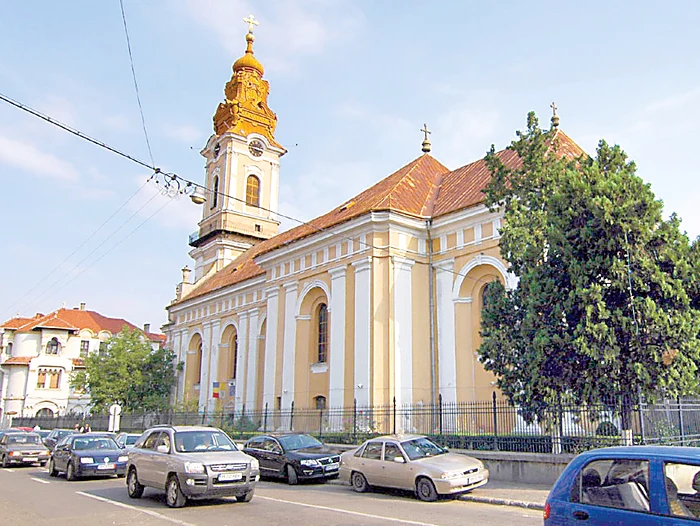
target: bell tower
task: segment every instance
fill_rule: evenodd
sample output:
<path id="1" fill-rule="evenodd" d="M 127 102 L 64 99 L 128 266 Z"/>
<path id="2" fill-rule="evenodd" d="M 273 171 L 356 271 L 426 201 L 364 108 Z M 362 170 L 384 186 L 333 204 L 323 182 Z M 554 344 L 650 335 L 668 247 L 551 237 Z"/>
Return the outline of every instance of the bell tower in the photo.
<path id="1" fill-rule="evenodd" d="M 214 132 L 201 152 L 206 160 L 205 202 L 198 232 L 190 236 L 191 256 L 195 261 L 195 282 L 205 275 L 219 270 L 257 243 L 278 234 L 279 225 L 277 218 L 279 190 L 279 177 L 280 157 L 287 152 L 273 137 L 278 118 L 268 105 L 269 83 L 263 79 L 264 69 L 253 53 L 253 27 L 259 23 L 251 15 L 243 20 L 250 26 L 246 37 L 246 52 L 233 65 L 233 75 L 224 88 L 225 100 L 219 104 L 213 118 Z"/>

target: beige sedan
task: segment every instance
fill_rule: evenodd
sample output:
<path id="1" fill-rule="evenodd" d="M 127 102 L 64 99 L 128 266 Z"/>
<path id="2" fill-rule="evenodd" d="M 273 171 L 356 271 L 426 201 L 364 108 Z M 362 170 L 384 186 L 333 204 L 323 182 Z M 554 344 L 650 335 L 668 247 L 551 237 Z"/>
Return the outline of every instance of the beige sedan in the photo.
<path id="1" fill-rule="evenodd" d="M 434 501 L 441 495 L 452 495 L 470 491 L 487 483 L 489 473 L 480 460 L 461 454 L 449 453 L 426 437 L 417 435 L 381 436 L 368 440 L 358 448 L 341 454 L 340 478 L 350 483 L 356 492 L 366 492 L 373 486 L 389 487 L 414 491 L 418 498 L 425 501 Z"/>

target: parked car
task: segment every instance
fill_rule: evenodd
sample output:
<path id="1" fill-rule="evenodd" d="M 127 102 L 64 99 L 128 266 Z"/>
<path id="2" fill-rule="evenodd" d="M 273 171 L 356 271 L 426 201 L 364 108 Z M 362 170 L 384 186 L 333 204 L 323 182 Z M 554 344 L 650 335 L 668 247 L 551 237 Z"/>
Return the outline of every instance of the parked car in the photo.
<path id="1" fill-rule="evenodd" d="M 70 429 L 58 429 L 58 428 L 50 431 L 47 437 L 43 441 L 47 448 L 52 451 L 58 441 L 62 438 L 70 434 L 76 433 L 77 431 Z"/>
<path id="2" fill-rule="evenodd" d="M 130 449 L 137 441 L 142 434 L 136 433 L 129 433 L 123 432 L 116 435 L 115 440 L 120 447 L 124 449 Z"/>
<path id="3" fill-rule="evenodd" d="M 297 484 L 299 480 L 337 478 L 339 472 L 340 454 L 338 450 L 329 447 L 310 435 L 297 433 L 271 434 L 257 436 L 250 439 L 245 443 L 243 451 L 259 460 L 260 464 L 261 475 L 269 477 L 283 478 L 291 485 Z"/>
<path id="4" fill-rule="evenodd" d="M 356 492 L 366 492 L 373 486 L 388 487 L 413 491 L 421 501 L 435 501 L 439 495 L 452 495 L 468 492 L 487 483 L 490 473 L 478 459 L 462 454 L 450 453 L 424 436 L 414 435 L 393 435 L 375 438 L 368 440 L 355 450 L 344 452 L 341 457 L 340 476 L 351 484 Z"/>
<path id="5" fill-rule="evenodd" d="M 83 476 L 124 476 L 126 471 L 126 464 L 128 457 L 112 438 L 102 433 L 67 434 L 57 443 L 51 454 L 48 464 L 49 475 L 53 477 L 57 476 L 59 472 L 65 472 L 67 480 L 71 481 Z"/>
<path id="6" fill-rule="evenodd" d="M 554 485 L 546 501 L 544 512 L 544 526 L 559 526 L 584 524 L 588 526 L 609 525 L 659 526 L 692 524 L 697 526 L 700 515 L 700 455 L 697 448 L 674 446 L 628 446 L 597 449 L 580 454 L 569 463 Z"/>
<path id="7" fill-rule="evenodd" d="M 38 463 L 41 465 L 45 465 L 49 457 L 49 452 L 42 442 L 39 434 L 19 431 L 20 432 L 5 432 L 0 438 L 0 461 L 4 469 L 13 464 L 23 464 Z"/>
<path id="8" fill-rule="evenodd" d="M 127 489 L 130 498 L 140 498 L 146 486 L 166 491 L 166 504 L 170 507 L 182 507 L 191 499 L 235 496 L 238 501 L 249 502 L 253 497 L 260 472 L 258 460 L 240 451 L 229 437 L 221 429 L 201 426 L 177 426 L 161 425 L 149 429 L 142 435 L 128 454 Z"/>
<path id="9" fill-rule="evenodd" d="M 37 433 L 41 438 L 42 440 L 42 444 L 45 438 L 47 438 L 51 431 L 52 430 L 40 430 L 36 431 L 33 432 Z"/>

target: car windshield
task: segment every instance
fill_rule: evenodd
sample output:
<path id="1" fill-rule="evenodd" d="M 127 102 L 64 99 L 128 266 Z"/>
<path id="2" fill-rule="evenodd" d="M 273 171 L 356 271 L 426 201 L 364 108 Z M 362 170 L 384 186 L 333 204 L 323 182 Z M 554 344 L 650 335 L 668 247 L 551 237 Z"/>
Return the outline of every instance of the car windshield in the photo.
<path id="1" fill-rule="evenodd" d="M 69 434 L 74 433 L 74 431 L 68 430 L 55 430 L 52 432 L 53 436 L 57 438 L 61 438 Z"/>
<path id="2" fill-rule="evenodd" d="M 317 447 L 322 446 L 322 443 L 313 437 L 308 435 L 287 435 L 277 438 L 285 450 L 286 451 L 291 451 L 306 448 Z"/>
<path id="3" fill-rule="evenodd" d="M 39 435 L 33 434 L 30 435 L 17 433 L 9 434 L 7 441 L 8 445 L 19 444 L 28 444 L 37 445 L 41 443 Z"/>
<path id="4" fill-rule="evenodd" d="M 400 443 L 410 460 L 415 460 L 428 457 L 431 457 L 445 453 L 443 449 L 425 437 L 422 437 Z"/>
<path id="5" fill-rule="evenodd" d="M 140 436 L 141 435 L 128 435 L 123 439 L 123 443 L 128 446 L 134 445 L 137 441 Z"/>
<path id="6" fill-rule="evenodd" d="M 73 442 L 73 450 L 113 450 L 119 448 L 112 438 L 106 437 L 82 437 L 80 438 L 75 438 Z"/>
<path id="7" fill-rule="evenodd" d="M 236 446 L 225 433 L 218 431 L 199 430 L 197 431 L 183 431 L 175 433 L 175 446 L 177 451 L 185 453 L 213 451 L 233 451 L 237 450 Z"/>

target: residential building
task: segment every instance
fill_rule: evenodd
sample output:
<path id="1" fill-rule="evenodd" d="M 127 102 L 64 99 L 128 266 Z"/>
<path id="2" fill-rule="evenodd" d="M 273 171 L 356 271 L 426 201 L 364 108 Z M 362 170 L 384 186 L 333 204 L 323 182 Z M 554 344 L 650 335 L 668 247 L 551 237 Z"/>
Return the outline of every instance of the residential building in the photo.
<path id="1" fill-rule="evenodd" d="M 97 312 L 85 310 L 85 304 L 81 303 L 79 308 L 71 309 L 61 308 L 48 314 L 37 314 L 32 318 L 15 317 L 0 325 L 0 418 L 12 416 L 55 416 L 68 413 L 85 413 L 89 410 L 89 394 L 75 391 L 70 384 L 71 374 L 85 367 L 85 357 L 102 349 L 106 341 L 125 327 L 133 330 L 138 328 L 124 319 L 107 317 Z M 142 332 L 155 349 L 165 344 L 165 335 L 150 332 L 150 326 L 146 324 Z"/>

